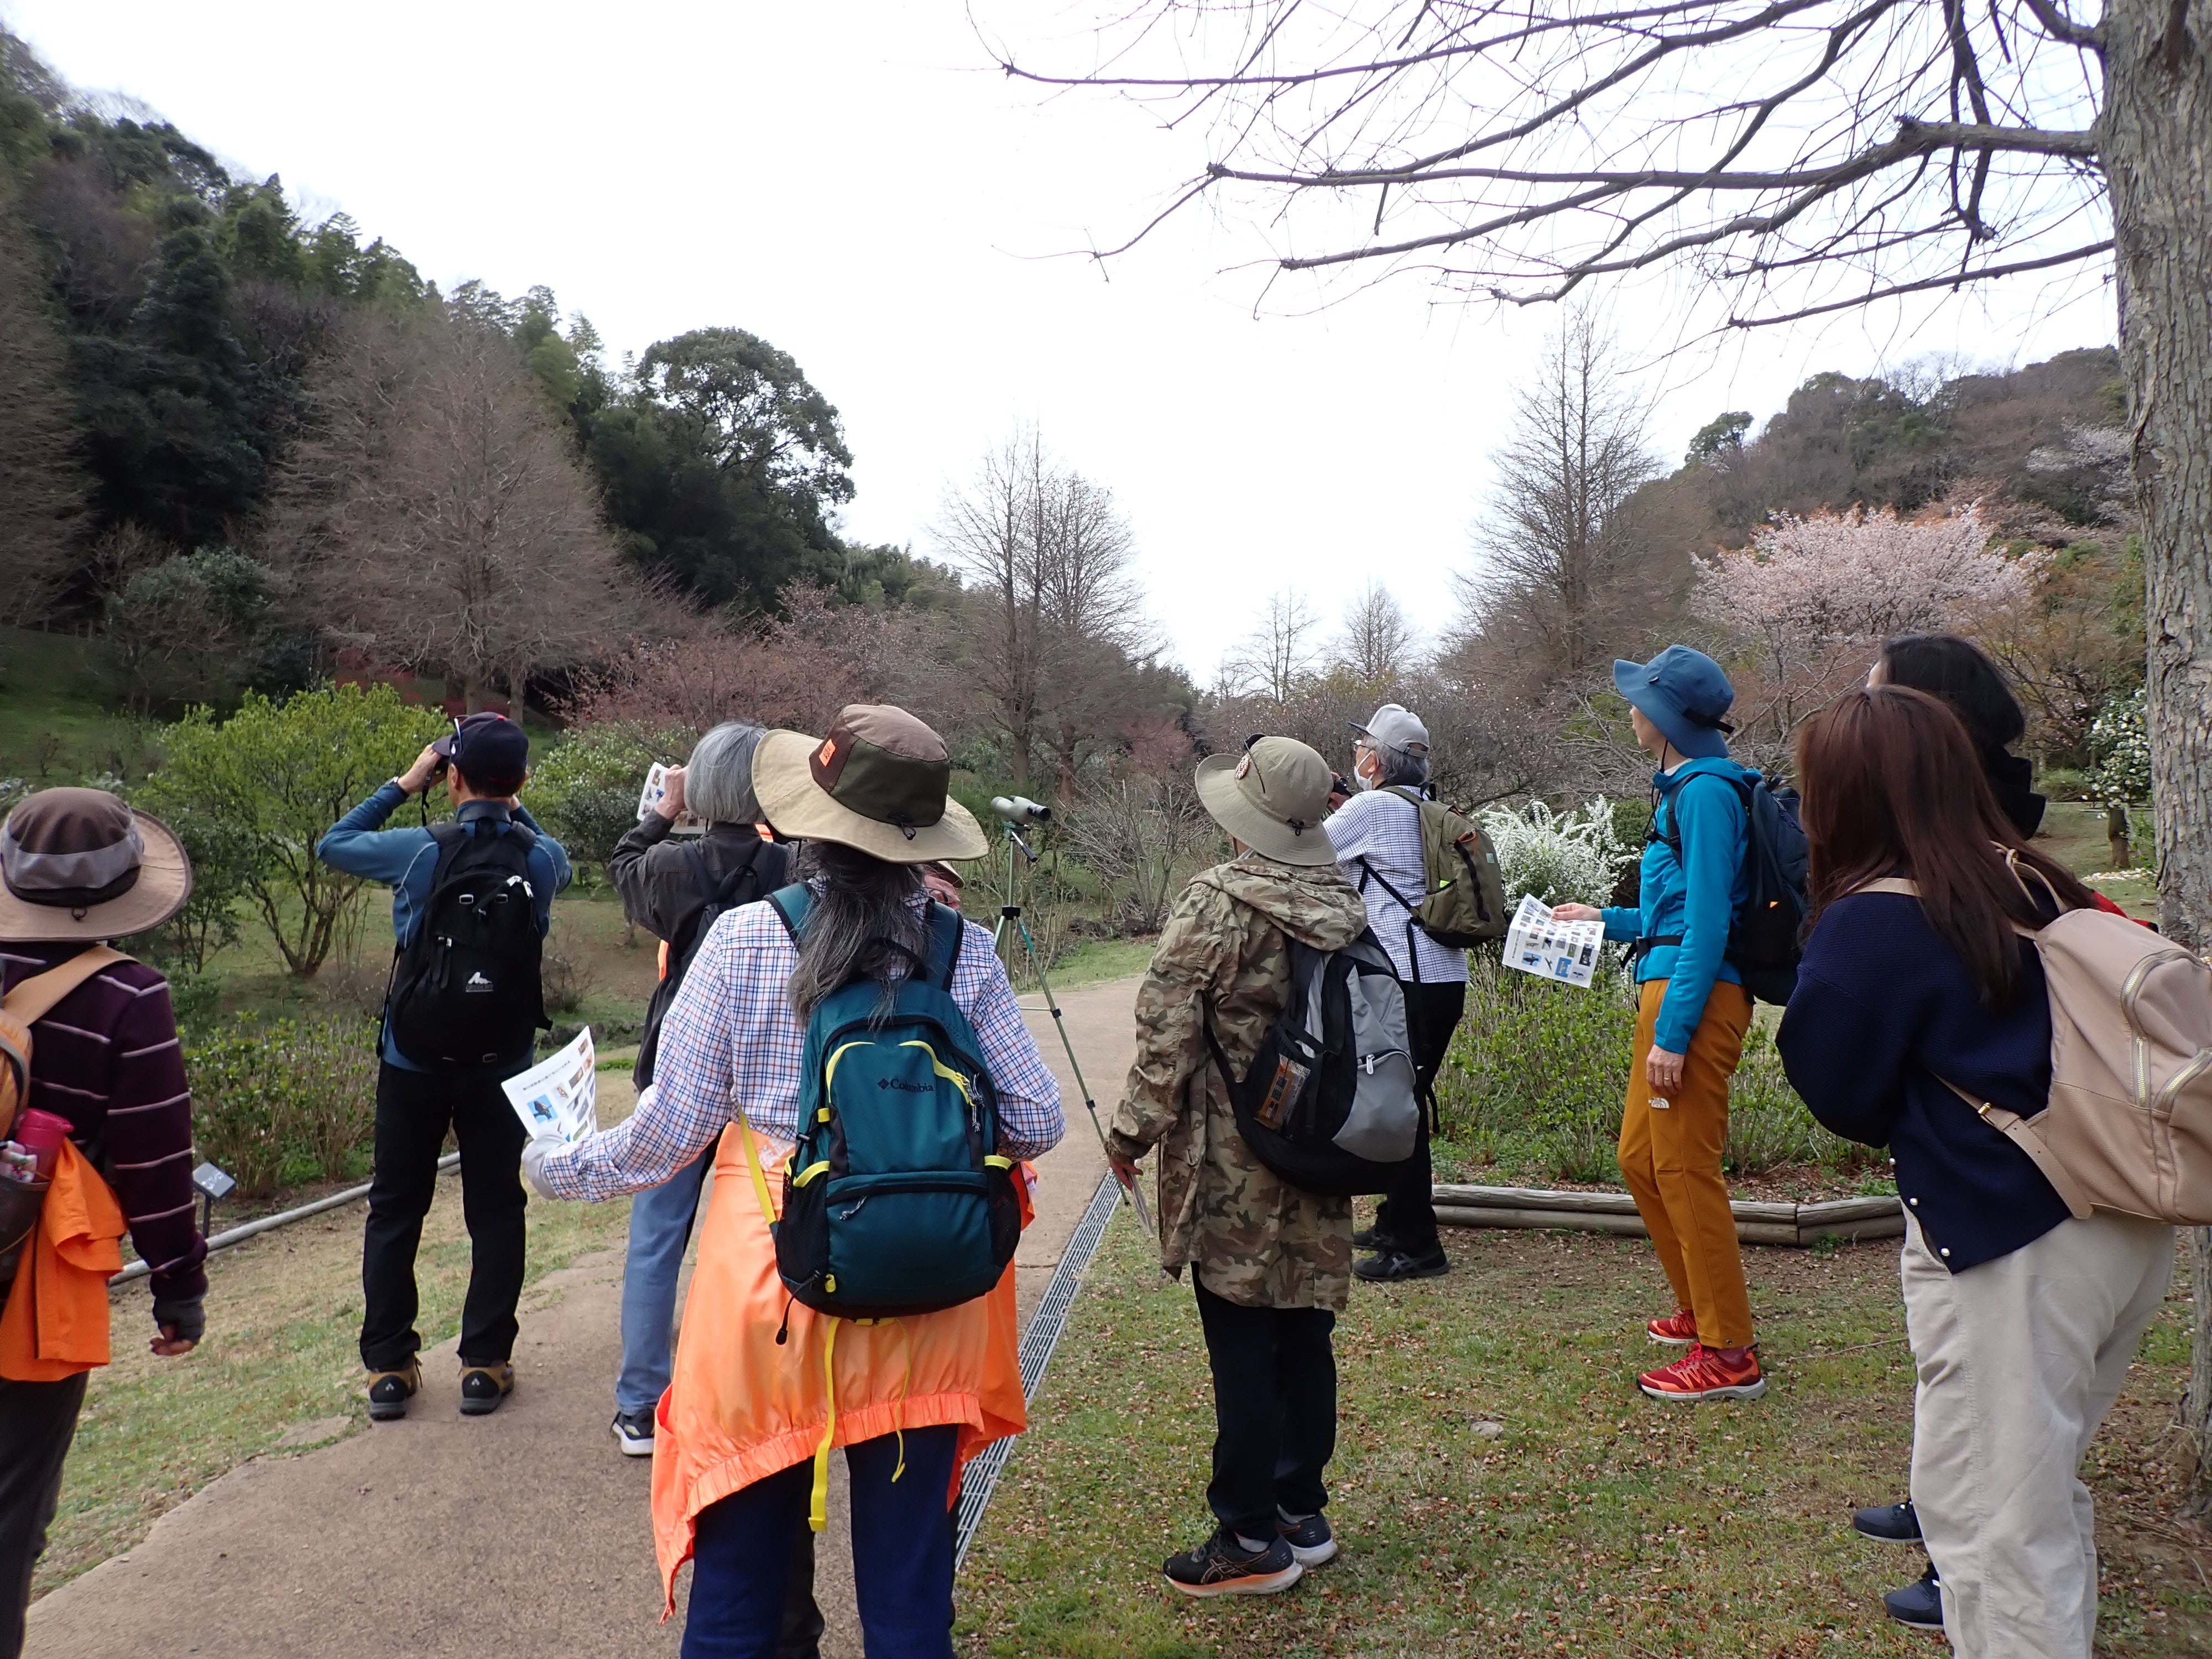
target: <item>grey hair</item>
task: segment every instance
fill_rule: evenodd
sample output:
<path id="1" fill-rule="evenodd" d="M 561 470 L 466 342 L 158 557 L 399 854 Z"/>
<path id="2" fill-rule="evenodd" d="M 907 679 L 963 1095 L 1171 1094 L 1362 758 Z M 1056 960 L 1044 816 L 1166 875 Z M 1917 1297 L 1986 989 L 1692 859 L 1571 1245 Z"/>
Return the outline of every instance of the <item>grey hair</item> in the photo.
<path id="1" fill-rule="evenodd" d="M 684 788 L 685 805 L 693 816 L 708 823 L 756 823 L 762 816 L 751 781 L 751 766 L 756 748 L 764 732 L 761 726 L 743 721 L 726 721 L 713 727 L 695 744 L 685 769 Z"/>
<path id="2" fill-rule="evenodd" d="M 1409 750 L 1401 749 L 1370 738 L 1368 741 L 1380 768 L 1381 775 L 1377 783 L 1378 787 L 1421 787 L 1428 781 L 1429 769 L 1426 757 Z M 687 778 L 687 799 L 690 793 Z"/>
<path id="3" fill-rule="evenodd" d="M 838 843 L 811 840 L 802 844 L 799 862 L 802 878 L 820 878 L 798 939 L 798 959 L 787 984 L 788 1000 L 802 1022 L 832 993 L 860 979 L 873 979 L 882 988 L 876 1016 L 888 1013 L 895 984 L 927 962 L 930 941 L 927 913 L 910 902 L 922 885 L 917 866 L 891 863 Z"/>

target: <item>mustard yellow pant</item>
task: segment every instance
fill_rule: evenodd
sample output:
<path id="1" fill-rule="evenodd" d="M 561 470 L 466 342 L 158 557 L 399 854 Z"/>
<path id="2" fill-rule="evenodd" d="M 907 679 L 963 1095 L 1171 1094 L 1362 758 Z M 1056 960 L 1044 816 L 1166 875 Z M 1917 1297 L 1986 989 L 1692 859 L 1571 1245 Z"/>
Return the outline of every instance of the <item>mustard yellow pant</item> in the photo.
<path id="1" fill-rule="evenodd" d="M 1722 1166 L 1727 1133 L 1729 1080 L 1739 1062 L 1751 1015 L 1751 1000 L 1740 985 L 1715 982 L 1686 1056 L 1683 1082 L 1666 1107 L 1654 1107 L 1645 1067 L 1668 981 L 1655 979 L 1644 981 L 1619 1149 L 1620 1168 L 1672 1286 L 1678 1307 L 1692 1310 L 1702 1344 L 1726 1349 L 1750 1346 L 1753 1334 L 1747 1289 Z"/>

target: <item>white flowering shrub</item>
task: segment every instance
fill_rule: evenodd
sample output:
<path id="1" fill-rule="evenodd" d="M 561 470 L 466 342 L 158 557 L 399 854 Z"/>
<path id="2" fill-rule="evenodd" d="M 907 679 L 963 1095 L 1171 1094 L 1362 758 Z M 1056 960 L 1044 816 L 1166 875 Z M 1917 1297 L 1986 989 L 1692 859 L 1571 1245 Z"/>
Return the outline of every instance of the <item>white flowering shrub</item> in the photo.
<path id="1" fill-rule="evenodd" d="M 2147 804 L 2151 795 L 2150 752 L 2145 715 L 2145 689 L 2139 687 L 2131 695 L 2108 702 L 2092 724 L 2091 749 L 2099 759 L 2093 783 L 2099 802 L 2107 807 L 2128 808 Z"/>
<path id="2" fill-rule="evenodd" d="M 1539 799 L 1517 810 L 1500 805 L 1477 815 L 1497 852 L 1507 905 L 1516 908 L 1522 895 L 1532 895 L 1546 905 L 1573 901 L 1603 904 L 1608 900 L 1620 875 L 1638 850 L 1621 841 L 1614 826 L 1613 804 L 1601 796 L 1562 815 Z"/>

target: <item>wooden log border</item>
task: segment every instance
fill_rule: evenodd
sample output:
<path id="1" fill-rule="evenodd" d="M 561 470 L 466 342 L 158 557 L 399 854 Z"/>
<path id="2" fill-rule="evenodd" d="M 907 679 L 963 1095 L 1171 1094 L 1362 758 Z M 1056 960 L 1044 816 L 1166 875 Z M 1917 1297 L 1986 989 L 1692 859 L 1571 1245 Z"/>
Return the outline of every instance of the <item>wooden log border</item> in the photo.
<path id="1" fill-rule="evenodd" d="M 1439 1184 L 1432 1188 L 1438 1223 L 1446 1225 L 1501 1228 L 1565 1228 L 1635 1237 L 1649 1237 L 1632 1196 L 1627 1194 Z M 1900 1203 L 1894 1196 L 1859 1198 L 1803 1204 L 1742 1200 L 1730 1203 L 1738 1237 L 1742 1243 L 1808 1249 L 1824 1238 L 1842 1243 L 1901 1237 L 1905 1229 Z"/>

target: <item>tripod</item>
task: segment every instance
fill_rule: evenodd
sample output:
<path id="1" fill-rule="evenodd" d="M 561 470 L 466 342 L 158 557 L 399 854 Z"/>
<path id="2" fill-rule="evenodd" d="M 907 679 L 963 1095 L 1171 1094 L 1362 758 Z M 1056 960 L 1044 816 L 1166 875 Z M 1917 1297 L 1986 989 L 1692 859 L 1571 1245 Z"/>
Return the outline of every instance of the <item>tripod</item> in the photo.
<path id="1" fill-rule="evenodd" d="M 1018 935 L 1042 989 L 1047 1006 L 1060 1038 L 1073 1074 L 1103 1149 L 1111 1156 L 1104 1129 L 1067 1032 L 1063 1014 L 1050 986 L 1042 959 L 1023 917 L 1023 907 L 1016 900 L 1018 868 L 1015 861 L 1017 849 L 1031 867 L 1038 857 L 1010 821 L 1004 827 L 1007 842 L 1006 902 L 994 929 L 994 948 L 996 952 L 1010 923 Z M 1154 1230 L 1139 1186 L 1133 1180 L 1121 1187 L 1148 1237 Z"/>

